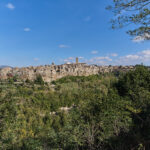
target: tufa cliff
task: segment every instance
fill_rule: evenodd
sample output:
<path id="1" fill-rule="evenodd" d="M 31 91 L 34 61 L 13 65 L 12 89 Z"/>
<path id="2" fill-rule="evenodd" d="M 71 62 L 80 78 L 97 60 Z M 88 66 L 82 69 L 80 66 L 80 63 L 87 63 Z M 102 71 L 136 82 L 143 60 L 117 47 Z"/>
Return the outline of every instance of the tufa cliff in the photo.
<path id="1" fill-rule="evenodd" d="M 14 76 L 17 76 L 23 80 L 30 79 L 28 80 L 33 80 L 35 79 L 37 75 L 41 75 L 44 81 L 46 82 L 50 82 L 66 76 L 87 76 L 102 73 L 111 72 L 124 71 L 128 71 L 134 69 L 134 66 L 102 66 L 92 65 L 88 65 L 84 63 L 74 63 L 72 64 L 54 65 L 55 64 L 50 65 L 40 66 L 35 67 L 31 66 L 31 67 L 18 68 L 14 68 L 8 67 L 0 69 L 0 79 L 2 79 L 4 80 Z"/>

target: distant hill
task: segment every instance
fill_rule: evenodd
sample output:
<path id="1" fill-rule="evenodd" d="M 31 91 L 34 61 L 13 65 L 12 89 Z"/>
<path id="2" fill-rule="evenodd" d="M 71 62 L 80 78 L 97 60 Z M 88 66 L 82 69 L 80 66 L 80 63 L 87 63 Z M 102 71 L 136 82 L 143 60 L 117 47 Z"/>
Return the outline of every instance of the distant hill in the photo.
<path id="1" fill-rule="evenodd" d="M 13 68 L 10 66 L 4 65 L 0 65 L 0 69 L 7 68 L 5 67 L 10 67 Z"/>

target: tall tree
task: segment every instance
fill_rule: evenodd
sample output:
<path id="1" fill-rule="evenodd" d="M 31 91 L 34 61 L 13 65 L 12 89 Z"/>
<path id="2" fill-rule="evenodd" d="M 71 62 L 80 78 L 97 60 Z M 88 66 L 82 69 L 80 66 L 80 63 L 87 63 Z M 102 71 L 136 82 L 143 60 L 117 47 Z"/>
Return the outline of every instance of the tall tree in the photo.
<path id="1" fill-rule="evenodd" d="M 107 9 L 111 10 L 114 14 L 115 15 L 114 19 L 111 20 L 112 26 L 113 29 L 120 28 L 124 27 L 130 24 L 132 24 L 134 25 L 134 29 L 130 30 L 127 31 L 127 33 L 133 36 L 135 36 L 134 40 L 150 40 L 150 0 L 113 0 L 113 4 L 107 7 Z"/>

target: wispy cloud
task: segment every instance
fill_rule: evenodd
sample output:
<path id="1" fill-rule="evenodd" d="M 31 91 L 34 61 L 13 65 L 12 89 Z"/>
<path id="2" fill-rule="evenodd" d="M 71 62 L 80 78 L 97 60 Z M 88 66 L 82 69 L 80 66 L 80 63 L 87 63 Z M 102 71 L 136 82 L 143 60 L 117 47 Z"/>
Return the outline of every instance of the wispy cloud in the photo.
<path id="1" fill-rule="evenodd" d="M 136 36 L 132 41 L 136 43 L 140 43 L 148 39 L 150 39 L 150 34 L 146 33 L 144 35 L 140 36 Z"/>
<path id="2" fill-rule="evenodd" d="M 76 58 L 72 57 L 67 58 L 70 60 L 74 60 Z"/>
<path id="3" fill-rule="evenodd" d="M 98 51 L 97 50 L 93 50 L 92 52 L 91 50 L 91 54 L 98 54 Z"/>
<path id="4" fill-rule="evenodd" d="M 8 3 L 6 6 L 8 9 L 13 10 L 15 9 L 15 7 L 12 3 Z"/>
<path id="5" fill-rule="evenodd" d="M 124 56 L 121 57 L 117 60 L 115 61 L 119 64 L 124 65 L 134 65 L 142 63 L 146 64 L 150 64 L 150 49 L 146 50 L 144 50 L 135 54 L 131 54 Z"/>
<path id="6" fill-rule="evenodd" d="M 39 58 L 34 58 L 34 61 L 39 61 Z"/>
<path id="7" fill-rule="evenodd" d="M 107 56 L 105 57 L 95 57 L 95 60 L 104 60 L 111 61 L 113 60 L 109 57 Z"/>
<path id="8" fill-rule="evenodd" d="M 69 64 L 70 63 L 75 63 L 76 59 L 76 57 L 69 57 L 67 58 L 62 61 Z M 79 61 L 83 62 L 87 62 L 85 58 L 81 56 L 77 57 L 79 58 Z"/>
<path id="9" fill-rule="evenodd" d="M 66 63 L 71 63 L 76 60 L 75 59 L 74 57 L 70 57 L 66 59 L 64 59 L 65 64 Z"/>
<path id="10" fill-rule="evenodd" d="M 150 65 L 150 49 L 146 49 L 148 50 L 144 50 L 134 53 L 129 53 L 126 55 L 122 56 L 118 56 L 118 54 L 117 53 L 113 53 L 108 55 L 95 57 L 87 58 L 89 59 L 82 57 L 77 57 L 82 60 L 81 61 L 86 63 L 89 64 L 95 64 L 104 66 L 113 65 L 134 65 L 144 63 L 146 65 Z M 68 58 L 63 60 L 63 62 L 67 63 L 71 63 L 75 62 L 75 57 L 70 57 Z"/>
<path id="11" fill-rule="evenodd" d="M 135 43 L 139 43 L 144 41 L 144 38 L 141 36 L 136 36 L 132 41 Z"/>
<path id="12" fill-rule="evenodd" d="M 31 29 L 27 27 L 28 28 L 24 28 L 25 33 L 26 32 L 30 32 L 31 30 Z"/>
<path id="13" fill-rule="evenodd" d="M 146 49 L 148 50 L 145 50 L 138 52 L 132 54 L 130 53 L 126 55 L 122 56 L 119 57 L 117 53 L 113 53 L 105 56 L 94 57 L 89 59 L 85 59 L 84 57 L 83 61 L 89 64 L 94 64 L 106 66 L 111 65 L 134 65 L 144 63 L 146 65 L 150 65 L 150 49 Z"/>
<path id="14" fill-rule="evenodd" d="M 110 56 L 115 57 L 119 56 L 118 55 L 117 53 L 113 53 L 111 54 L 110 55 Z"/>
<path id="15" fill-rule="evenodd" d="M 85 63 L 94 64 L 103 65 L 107 65 L 111 64 L 112 60 L 110 57 L 106 56 L 103 56 L 99 57 L 95 57 L 85 61 L 87 62 Z"/>
<path id="16" fill-rule="evenodd" d="M 59 48 L 70 48 L 70 46 L 68 45 L 61 44 L 60 43 Z"/>
<path id="17" fill-rule="evenodd" d="M 80 59 L 84 59 L 84 57 L 80 56 L 81 57 L 77 57 Z"/>

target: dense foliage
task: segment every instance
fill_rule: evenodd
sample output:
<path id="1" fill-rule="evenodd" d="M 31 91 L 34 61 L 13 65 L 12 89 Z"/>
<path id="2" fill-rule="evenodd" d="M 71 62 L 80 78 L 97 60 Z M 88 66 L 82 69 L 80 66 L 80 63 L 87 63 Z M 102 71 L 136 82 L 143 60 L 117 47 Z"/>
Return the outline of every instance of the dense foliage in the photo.
<path id="1" fill-rule="evenodd" d="M 18 81 L 18 77 L 0 82 L 0 149 L 5 150 L 87 150 L 95 150 L 99 149 L 104 150 L 139 150 L 150 149 L 150 71 L 145 66 L 137 66 L 135 70 L 122 74 L 116 76 L 115 74 L 104 74 L 85 77 L 66 77 L 56 81 L 52 82 L 52 84 L 44 84 L 42 79 L 39 75 L 34 82 L 27 80 L 26 82 Z"/>

